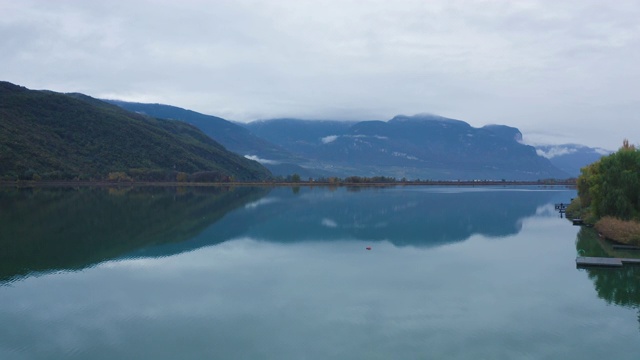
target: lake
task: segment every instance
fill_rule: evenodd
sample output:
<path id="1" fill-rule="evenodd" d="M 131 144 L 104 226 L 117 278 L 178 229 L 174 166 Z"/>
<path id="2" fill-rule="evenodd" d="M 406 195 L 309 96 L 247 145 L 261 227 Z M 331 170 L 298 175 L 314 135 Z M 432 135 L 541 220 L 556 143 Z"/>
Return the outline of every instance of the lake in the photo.
<path id="1" fill-rule="evenodd" d="M 379 188 L 278 187 L 274 188 L 228 187 L 176 188 L 0 188 L 0 359 L 609 359 L 637 359 L 640 352 L 640 266 L 626 266 L 620 269 L 575 269 L 576 252 L 597 256 L 620 256 L 590 229 L 574 226 L 554 210 L 554 203 L 567 202 L 576 195 L 576 190 L 563 187 L 452 187 L 412 186 Z"/>

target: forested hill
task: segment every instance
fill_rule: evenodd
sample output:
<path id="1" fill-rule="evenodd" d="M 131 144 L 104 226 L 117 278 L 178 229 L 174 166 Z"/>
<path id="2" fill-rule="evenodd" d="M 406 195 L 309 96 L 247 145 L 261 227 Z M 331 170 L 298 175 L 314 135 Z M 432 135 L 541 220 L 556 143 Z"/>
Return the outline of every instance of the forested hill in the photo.
<path id="1" fill-rule="evenodd" d="M 284 149 L 261 138 L 254 135 L 246 128 L 225 119 L 173 106 L 161 104 L 151 104 L 128 102 L 116 100 L 104 100 L 105 102 L 116 105 L 126 110 L 158 118 L 165 119 L 179 120 L 195 126 L 201 130 L 210 137 L 224 146 L 229 150 L 242 155 L 259 155 L 265 158 L 283 160 L 283 159 L 290 160 L 295 157 Z"/>
<path id="2" fill-rule="evenodd" d="M 189 179 L 214 181 L 219 180 L 260 180 L 269 177 L 269 171 L 260 164 L 228 151 L 196 128 L 183 122 L 157 119 L 130 112 L 115 106 L 81 94 L 64 94 L 47 91 L 30 90 L 7 82 L 0 82 L 0 179 L 10 180 L 21 179 L 90 179 L 99 180 L 113 178 L 172 181 Z"/>

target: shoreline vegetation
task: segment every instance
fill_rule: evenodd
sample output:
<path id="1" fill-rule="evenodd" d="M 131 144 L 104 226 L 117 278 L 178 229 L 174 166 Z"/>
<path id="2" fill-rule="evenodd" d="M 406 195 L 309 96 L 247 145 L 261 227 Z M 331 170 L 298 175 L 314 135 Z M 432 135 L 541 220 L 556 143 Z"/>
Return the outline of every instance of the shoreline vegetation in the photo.
<path id="1" fill-rule="evenodd" d="M 153 181 L 135 181 L 131 180 L 119 181 L 111 181 L 103 180 L 97 181 L 75 180 L 18 180 L 14 181 L 0 180 L 0 187 L 89 187 L 93 186 L 100 187 L 156 186 L 177 187 L 252 186 L 334 186 L 338 187 L 345 186 L 369 186 L 373 187 L 388 186 L 505 186 L 576 186 L 576 179 L 558 180 L 553 179 L 533 181 L 479 180 L 416 180 L 410 181 L 406 180 L 382 181 L 354 181 L 354 179 L 341 179 L 297 181 L 285 180 L 206 182 Z"/>
<path id="2" fill-rule="evenodd" d="M 588 210 L 580 208 L 580 199 L 576 197 L 567 208 L 565 212 L 567 219 L 573 219 L 578 218 L 582 219 L 587 226 L 591 226 L 598 232 L 599 236 L 617 243 L 628 245 L 640 246 L 640 221 L 634 220 L 624 220 L 610 216 L 606 216 L 596 220 Z"/>
<path id="3" fill-rule="evenodd" d="M 616 153 L 603 157 L 598 161 L 581 169 L 581 174 L 577 180 L 578 195 L 566 209 L 567 218 L 580 218 L 586 224 L 594 227 L 602 237 L 627 245 L 640 246 L 640 151 L 634 145 L 630 145 L 628 140 L 624 140 L 623 145 Z"/>

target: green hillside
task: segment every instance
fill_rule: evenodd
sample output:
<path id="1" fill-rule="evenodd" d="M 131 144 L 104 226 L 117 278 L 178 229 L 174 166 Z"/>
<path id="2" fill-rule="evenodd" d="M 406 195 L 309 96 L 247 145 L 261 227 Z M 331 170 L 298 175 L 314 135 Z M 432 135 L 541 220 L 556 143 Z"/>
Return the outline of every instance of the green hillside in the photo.
<path id="1" fill-rule="evenodd" d="M 183 122 L 157 119 L 129 112 L 118 107 L 81 94 L 62 94 L 49 91 L 35 91 L 6 82 L 0 82 L 0 179 L 10 180 L 21 179 L 81 179 L 85 180 L 126 179 L 165 181 L 186 180 L 201 181 L 248 180 L 262 180 L 270 176 L 269 171 L 258 163 L 228 151 L 196 128 Z"/>
<path id="2" fill-rule="evenodd" d="M 156 118 L 178 120 L 188 123 L 196 127 L 229 150 L 242 155 L 255 155 L 260 154 L 260 157 L 281 161 L 288 161 L 295 160 L 295 156 L 280 147 L 252 134 L 249 130 L 237 124 L 219 117 L 203 114 L 173 106 L 161 104 L 151 104 L 137 103 L 114 100 L 103 100 L 106 102 L 115 105 L 132 112 L 148 115 Z"/>

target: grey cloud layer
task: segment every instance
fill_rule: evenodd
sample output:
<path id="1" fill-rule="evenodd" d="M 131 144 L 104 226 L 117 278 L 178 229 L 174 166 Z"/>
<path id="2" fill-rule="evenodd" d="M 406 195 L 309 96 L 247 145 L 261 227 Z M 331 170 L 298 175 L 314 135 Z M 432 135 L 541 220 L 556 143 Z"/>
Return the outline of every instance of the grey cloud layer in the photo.
<path id="1" fill-rule="evenodd" d="M 599 1 L 550 2 L 546 1 L 335 1 L 105 1 L 0 1 L 0 42 L 3 57 L 0 78 L 33 88 L 83 92 L 94 96 L 167 103 L 240 121 L 280 116 L 350 119 L 387 119 L 399 113 L 412 114 L 426 111 L 465 120 L 476 126 L 494 122 L 520 127 L 528 141 L 574 142 L 615 149 L 625 136 L 635 143 L 633 130 L 639 120 L 640 38 L 640 4 L 635 1 L 617 1 L 609 5 Z"/>

